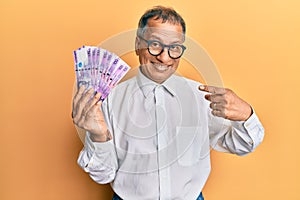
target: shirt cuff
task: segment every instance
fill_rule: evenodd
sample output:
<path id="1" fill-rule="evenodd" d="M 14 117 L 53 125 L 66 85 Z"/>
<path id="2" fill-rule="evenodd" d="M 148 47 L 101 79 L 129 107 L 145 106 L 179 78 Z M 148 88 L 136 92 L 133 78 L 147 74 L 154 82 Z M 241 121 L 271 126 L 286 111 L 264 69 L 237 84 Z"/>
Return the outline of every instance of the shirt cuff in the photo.
<path id="1" fill-rule="evenodd" d="M 244 127 L 249 131 L 250 131 L 256 128 L 258 123 L 259 125 L 260 123 L 260 122 L 255 112 L 254 113 L 254 109 L 253 112 L 251 116 L 244 122 Z"/>
<path id="2" fill-rule="evenodd" d="M 260 124 L 259 120 L 254 110 L 253 111 L 253 112 L 251 116 L 245 121 L 231 121 L 232 126 L 239 129 L 245 128 L 246 130 L 250 131 L 256 128 L 257 124 Z"/>
<path id="3" fill-rule="evenodd" d="M 240 130 L 245 130 L 241 132 L 243 132 L 247 133 L 247 134 L 251 139 L 251 141 L 246 140 L 249 144 L 253 145 L 254 148 L 262 141 L 263 137 L 263 128 L 254 110 L 251 116 L 245 121 L 233 121 L 232 124 L 233 127 L 236 128 Z"/>
<path id="4" fill-rule="evenodd" d="M 102 152 L 107 152 L 111 151 L 111 150 L 113 147 L 113 141 L 112 139 L 106 142 L 93 142 L 90 138 L 90 133 L 88 132 L 86 132 L 85 147 L 88 150 L 86 151 L 95 152 L 99 152 L 104 153 Z"/>

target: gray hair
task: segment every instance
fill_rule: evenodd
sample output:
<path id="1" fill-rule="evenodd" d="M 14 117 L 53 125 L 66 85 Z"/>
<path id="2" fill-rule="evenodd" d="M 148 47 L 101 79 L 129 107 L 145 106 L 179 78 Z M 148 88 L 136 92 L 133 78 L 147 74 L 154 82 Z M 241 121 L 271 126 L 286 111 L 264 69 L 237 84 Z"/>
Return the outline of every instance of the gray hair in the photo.
<path id="1" fill-rule="evenodd" d="M 185 22 L 183 18 L 172 8 L 161 6 L 156 6 L 146 11 L 140 19 L 138 25 L 137 36 L 138 36 L 142 37 L 146 29 L 144 28 L 147 26 L 148 20 L 149 19 L 153 18 L 154 20 L 158 20 L 162 19 L 162 23 L 168 22 L 172 24 L 180 24 L 182 28 L 183 34 L 183 38 L 185 38 L 186 28 Z"/>

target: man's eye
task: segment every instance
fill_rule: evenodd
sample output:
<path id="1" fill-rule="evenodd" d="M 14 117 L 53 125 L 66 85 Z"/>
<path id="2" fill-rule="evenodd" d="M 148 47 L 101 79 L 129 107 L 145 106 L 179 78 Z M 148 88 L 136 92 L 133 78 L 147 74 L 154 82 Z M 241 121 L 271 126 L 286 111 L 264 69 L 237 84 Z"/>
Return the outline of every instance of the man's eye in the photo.
<path id="1" fill-rule="evenodd" d="M 155 48 L 157 48 L 161 47 L 160 43 L 155 41 L 151 43 L 151 46 Z"/>
<path id="2" fill-rule="evenodd" d="M 170 49 L 173 51 L 181 51 L 182 50 L 181 46 L 177 45 L 174 45 L 170 46 Z"/>

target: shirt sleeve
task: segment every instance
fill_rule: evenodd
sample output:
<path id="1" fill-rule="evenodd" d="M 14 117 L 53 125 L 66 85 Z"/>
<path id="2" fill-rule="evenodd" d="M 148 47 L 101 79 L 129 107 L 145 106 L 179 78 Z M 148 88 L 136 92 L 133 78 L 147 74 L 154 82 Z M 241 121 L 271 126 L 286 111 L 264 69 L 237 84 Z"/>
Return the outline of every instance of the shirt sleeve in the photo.
<path id="1" fill-rule="evenodd" d="M 212 148 L 218 151 L 231 153 L 239 155 L 245 155 L 251 152 L 262 142 L 264 135 L 264 129 L 255 112 L 253 110 L 253 113 L 248 120 L 244 121 L 232 121 L 217 117 L 213 116 L 209 111 L 209 126 L 210 144 Z"/>
<path id="2" fill-rule="evenodd" d="M 102 184 L 111 183 L 114 179 L 117 167 L 117 161 L 114 148 L 113 141 L 111 140 L 107 142 L 100 143 L 96 142 L 92 142 L 89 136 L 89 134 L 87 131 L 85 141 L 85 145 L 83 149 L 80 153 L 78 160 L 78 163 L 83 170 L 88 173 L 92 179 L 98 183 Z"/>
<path id="3" fill-rule="evenodd" d="M 113 181 L 115 177 L 118 166 L 117 158 L 114 143 L 114 138 L 106 142 L 93 142 L 90 138 L 90 133 L 86 131 L 85 143 L 84 147 L 80 153 L 77 161 L 81 168 L 90 175 L 91 178 L 98 183 L 103 184 L 109 183 Z M 109 118 L 109 109 L 105 100 L 102 105 L 102 111 L 108 128 L 112 134 L 113 134 Z"/>

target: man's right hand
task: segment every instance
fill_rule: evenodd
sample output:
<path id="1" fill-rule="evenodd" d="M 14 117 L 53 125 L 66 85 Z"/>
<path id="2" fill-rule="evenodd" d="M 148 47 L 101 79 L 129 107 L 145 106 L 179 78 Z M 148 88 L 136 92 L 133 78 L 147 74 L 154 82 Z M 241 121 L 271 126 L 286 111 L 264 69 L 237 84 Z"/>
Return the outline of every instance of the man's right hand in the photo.
<path id="1" fill-rule="evenodd" d="M 92 141 L 97 142 L 104 142 L 109 141 L 112 137 L 108 130 L 104 119 L 103 114 L 100 108 L 103 101 L 99 101 L 101 94 L 96 92 L 92 88 L 85 92 L 85 86 L 81 86 L 78 90 L 73 99 L 73 103 L 72 112 L 73 123 L 80 128 L 84 129 L 90 133 L 90 137 Z"/>

